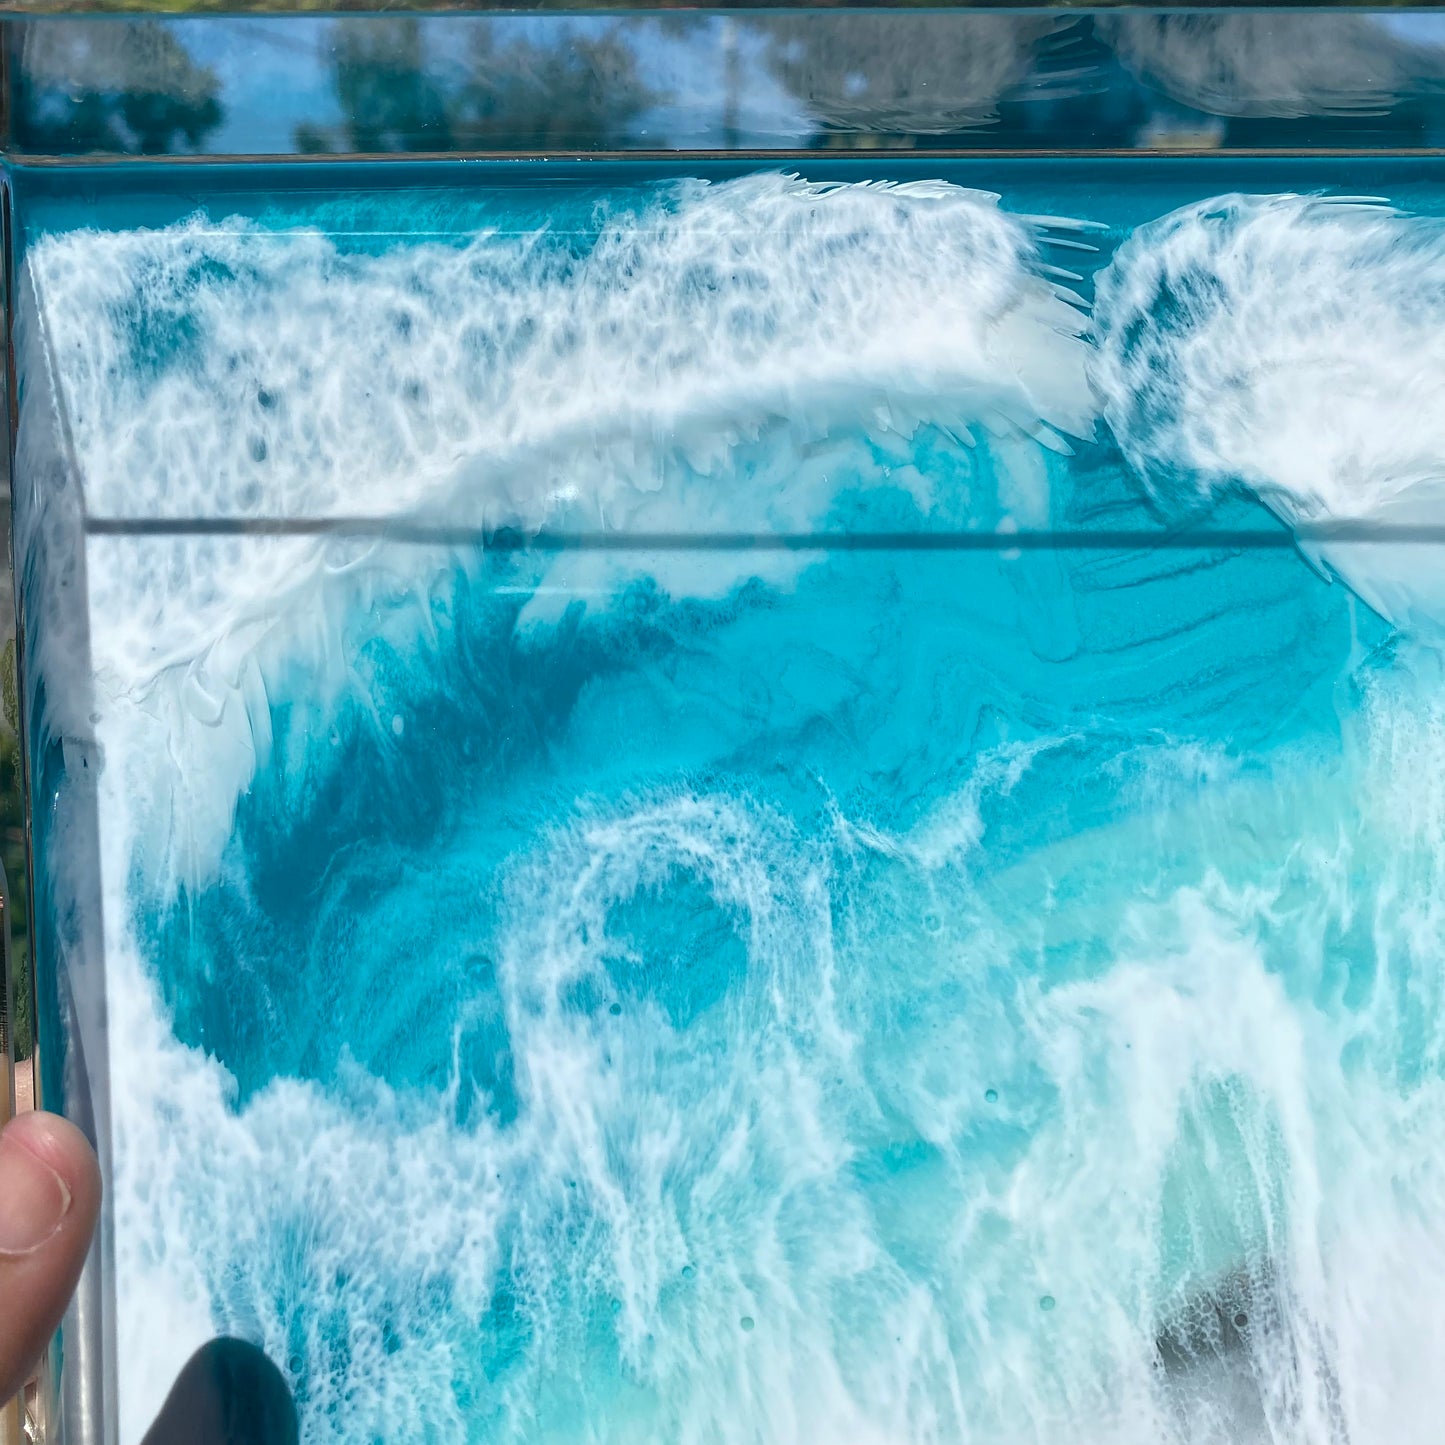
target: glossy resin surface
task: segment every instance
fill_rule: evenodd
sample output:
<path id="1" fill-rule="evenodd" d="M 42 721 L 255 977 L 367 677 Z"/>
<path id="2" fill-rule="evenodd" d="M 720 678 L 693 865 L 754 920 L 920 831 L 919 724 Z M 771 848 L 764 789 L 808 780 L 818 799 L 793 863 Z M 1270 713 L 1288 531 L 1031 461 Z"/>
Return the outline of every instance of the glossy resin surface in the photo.
<path id="1" fill-rule="evenodd" d="M 1445 238 L 1440 163 L 1427 155 L 1210 159 L 822 155 L 800 158 L 11 167 L 15 475 L 33 818 L 43 1093 L 89 1121 L 106 1153 L 110 1207 L 93 1324 L 73 1318 L 67 1348 L 109 1383 L 99 1429 L 139 1442 L 191 1352 L 218 1334 L 260 1345 L 294 1394 L 302 1440 L 880 1445 L 1428 1440 L 1438 1416 L 1445 812 L 1439 636 L 1445 623 Z"/>

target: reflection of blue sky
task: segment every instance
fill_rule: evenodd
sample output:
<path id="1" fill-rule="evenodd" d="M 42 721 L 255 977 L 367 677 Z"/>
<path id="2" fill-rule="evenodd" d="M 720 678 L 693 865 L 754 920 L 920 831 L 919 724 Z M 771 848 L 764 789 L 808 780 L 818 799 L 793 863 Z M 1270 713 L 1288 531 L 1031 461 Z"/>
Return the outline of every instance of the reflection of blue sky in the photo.
<path id="1" fill-rule="evenodd" d="M 764 40 L 753 28 L 724 17 L 697 17 L 687 36 L 670 33 L 655 22 L 639 29 L 637 53 L 645 75 L 656 90 L 670 96 L 639 119 L 638 128 L 645 138 L 660 146 L 721 145 L 727 126 L 729 77 L 725 56 L 726 30 L 730 26 L 734 53 L 734 142 L 741 146 L 802 144 L 815 128 L 801 102 L 778 83 L 763 61 Z"/>
<path id="2" fill-rule="evenodd" d="M 1398 38 L 1417 45 L 1445 48 L 1445 13 L 1405 13 L 1381 15 L 1370 17 L 1377 25 Z"/>
<path id="3" fill-rule="evenodd" d="M 194 60 L 212 69 L 220 80 L 224 120 L 209 137 L 206 148 L 214 153 L 272 153 L 292 150 L 296 127 L 303 121 L 330 126 L 342 118 L 333 89 L 328 39 L 332 21 L 305 16 L 295 17 L 181 19 L 167 22 Z"/>
<path id="4" fill-rule="evenodd" d="M 732 90 L 733 143 L 746 146 L 800 144 L 813 128 L 802 105 L 781 86 L 763 63 L 763 41 L 754 28 L 721 17 L 694 15 L 659 20 L 651 17 L 435 17 L 422 22 L 428 71 L 444 86 L 464 81 L 472 31 L 479 25 L 493 26 L 500 47 L 520 41 L 563 47 L 578 39 L 618 34 L 633 51 L 642 83 L 659 99 L 634 124 L 635 141 L 648 149 L 724 145 Z M 224 121 L 209 137 L 206 148 L 215 153 L 270 153 L 290 150 L 299 124 L 334 127 L 343 119 L 334 92 L 331 59 L 334 18 L 294 17 L 181 19 L 166 22 L 194 60 L 213 69 L 220 81 Z M 728 26 L 736 46 L 731 69 L 724 58 Z"/>
<path id="5" fill-rule="evenodd" d="M 523 40 L 535 45 L 565 47 L 579 39 L 617 35 L 633 52 L 641 81 L 659 99 L 633 122 L 632 142 L 645 148 L 774 147 L 804 144 L 814 129 L 804 105 L 779 84 L 766 62 L 765 17 L 736 18 L 675 12 L 670 15 L 435 17 L 422 21 L 427 69 L 443 87 L 463 81 L 476 27 L 490 26 L 499 49 Z M 224 120 L 205 141 L 211 153 L 272 153 L 291 151 L 301 123 L 333 131 L 343 119 L 334 90 L 332 37 L 338 24 L 368 24 L 361 16 L 341 21 L 329 17 L 281 16 L 240 18 L 179 18 L 162 21 L 196 61 L 212 69 L 220 81 Z M 1369 21 L 1407 47 L 1445 51 L 1445 12 L 1372 15 Z M 1434 72 L 1438 66 L 1421 55 L 1423 69 Z M 1308 14 L 1289 17 L 1308 24 Z M 819 15 L 821 25 L 834 17 Z"/>

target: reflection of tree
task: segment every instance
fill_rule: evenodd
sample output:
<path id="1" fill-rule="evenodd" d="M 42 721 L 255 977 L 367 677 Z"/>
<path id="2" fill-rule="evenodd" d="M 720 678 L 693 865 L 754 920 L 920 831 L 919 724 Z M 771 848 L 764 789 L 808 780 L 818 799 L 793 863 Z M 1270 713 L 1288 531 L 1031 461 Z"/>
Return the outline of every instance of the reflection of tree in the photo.
<path id="1" fill-rule="evenodd" d="M 1433 68 L 1419 49 L 1396 39 L 1372 17 L 1333 15 L 1313 16 L 1241 13 L 1206 15 L 1108 15 L 1096 17 L 1095 26 L 1129 71 L 1179 102 L 1209 114 L 1234 117 L 1296 117 L 1388 111 L 1397 99 L 1419 91 Z"/>
<path id="2" fill-rule="evenodd" d="M 561 47 L 541 46 L 525 41 L 503 47 L 496 44 L 491 26 L 476 32 L 471 57 L 472 76 L 461 95 L 457 122 L 459 135 L 469 147 L 481 148 L 521 136 L 540 146 L 605 148 L 623 142 L 632 122 L 654 100 L 639 77 L 634 52 L 614 30 L 587 38 L 572 38 Z"/>
<path id="3" fill-rule="evenodd" d="M 103 151 L 146 154 L 198 149 L 223 117 L 215 72 L 194 62 L 167 25 L 152 19 L 104 22 L 51 21 L 24 26 L 12 97 L 15 143 L 28 150 Z"/>
<path id="4" fill-rule="evenodd" d="M 879 14 L 844 13 L 758 17 L 746 23 L 765 40 L 767 62 L 780 81 L 805 105 L 821 127 L 833 131 L 943 134 L 988 123 L 996 117 L 998 103 L 1033 71 L 1041 41 L 1076 24 L 1075 17 L 1041 15 Z"/>
<path id="5" fill-rule="evenodd" d="M 343 135 L 335 138 L 313 126 L 297 136 L 307 149 L 349 149 L 363 152 L 484 149 L 523 146 L 532 148 L 603 149 L 623 143 L 634 119 L 654 100 L 639 77 L 635 55 L 614 28 L 570 27 L 551 44 L 524 36 L 503 42 L 496 25 L 485 20 L 424 22 L 407 16 L 338 25 L 334 65 L 334 88 L 344 116 Z M 446 39 L 467 36 L 460 58 L 444 54 Z M 440 44 L 427 51 L 427 23 Z"/>
<path id="6" fill-rule="evenodd" d="M 366 152 L 446 148 L 446 110 L 443 99 L 425 68 L 420 27 L 415 19 L 400 19 L 353 25 L 339 30 L 334 59 L 334 84 L 338 100 L 345 115 L 349 148 Z"/>

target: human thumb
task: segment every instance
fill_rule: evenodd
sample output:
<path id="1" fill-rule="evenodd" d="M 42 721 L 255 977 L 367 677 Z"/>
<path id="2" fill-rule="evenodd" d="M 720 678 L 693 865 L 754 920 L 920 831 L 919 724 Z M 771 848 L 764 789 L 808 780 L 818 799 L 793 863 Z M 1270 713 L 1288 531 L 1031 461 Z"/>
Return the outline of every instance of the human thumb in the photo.
<path id="1" fill-rule="evenodd" d="M 57 1327 L 79 1277 L 95 1227 L 102 1185 L 94 1153 L 79 1129 L 55 1115 L 27 1112 L 0 1130 L 0 1405 L 18 1392 Z"/>

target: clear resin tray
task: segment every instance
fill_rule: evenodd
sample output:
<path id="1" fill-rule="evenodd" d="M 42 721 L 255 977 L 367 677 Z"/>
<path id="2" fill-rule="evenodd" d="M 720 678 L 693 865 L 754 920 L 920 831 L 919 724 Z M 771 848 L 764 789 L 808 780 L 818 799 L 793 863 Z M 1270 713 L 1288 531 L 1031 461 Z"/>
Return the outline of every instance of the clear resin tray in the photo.
<path id="1" fill-rule="evenodd" d="M 107 1174 L 106 1210 L 91 1266 L 29 1409 L 36 1432 L 67 1445 L 138 1445 L 191 1359 L 218 1339 L 259 1350 L 306 1445 L 1105 1445 L 1410 1445 L 1437 1437 L 1445 1282 L 1445 228 L 1445 17 L 1404 12 L 864 11 L 461 16 L 52 17 L 8 20 L 6 200 L 19 717 L 29 792 L 11 884 L 28 925 L 10 970 L 42 1101 L 90 1130 Z"/>

